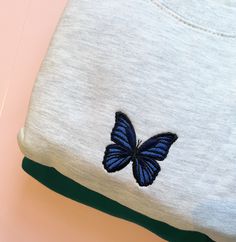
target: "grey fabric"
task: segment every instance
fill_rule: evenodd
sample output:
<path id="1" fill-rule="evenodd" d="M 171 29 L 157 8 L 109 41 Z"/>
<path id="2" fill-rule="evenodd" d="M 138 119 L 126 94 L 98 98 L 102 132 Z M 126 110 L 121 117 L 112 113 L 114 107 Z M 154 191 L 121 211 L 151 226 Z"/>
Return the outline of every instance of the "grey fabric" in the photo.
<path id="1" fill-rule="evenodd" d="M 205 233 L 216 241 L 236 241 L 236 69 L 236 10 L 234 1 L 219 1 L 212 7 L 212 1 L 177 1 L 174 5 L 170 1 L 144 0 L 99 0 L 95 1 L 83 0 L 71 0 L 59 25 L 42 66 L 34 87 L 24 128 L 19 132 L 18 139 L 21 150 L 29 158 L 42 164 L 54 167 L 61 173 L 85 186 L 145 215 L 183 229 L 195 230 Z M 128 115 L 134 126 L 139 139 L 145 140 L 156 134 L 164 132 L 172 132 L 178 134 L 178 139 L 172 146 L 167 158 L 160 163 L 161 171 L 153 184 L 147 187 L 139 187 L 133 177 L 131 163 L 120 172 L 107 173 L 102 164 L 105 148 L 110 142 L 110 133 L 115 123 L 115 111 L 122 111 Z"/>

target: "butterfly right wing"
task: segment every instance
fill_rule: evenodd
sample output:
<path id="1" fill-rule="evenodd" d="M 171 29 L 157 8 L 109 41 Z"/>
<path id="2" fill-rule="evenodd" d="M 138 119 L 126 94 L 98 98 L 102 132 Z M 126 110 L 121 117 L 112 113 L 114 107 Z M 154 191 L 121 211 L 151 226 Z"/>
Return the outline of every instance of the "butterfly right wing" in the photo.
<path id="1" fill-rule="evenodd" d="M 104 168 L 109 172 L 113 172 L 118 171 L 125 167 L 130 161 L 132 156 L 131 156 L 130 152 L 126 150 L 120 146 L 116 144 L 111 144 L 106 147 L 104 158 L 103 161 Z"/>
<path id="2" fill-rule="evenodd" d="M 156 161 L 156 160 L 160 161 L 164 160 L 167 156 L 168 153 L 171 146 L 177 139 L 177 135 L 169 132 L 167 133 L 162 133 L 154 136 L 149 139 L 142 144 L 138 149 L 136 157 L 133 163 L 133 170 L 134 176 L 136 180 L 140 186 L 146 186 L 151 185 L 157 176 L 161 169 L 159 165 Z"/>

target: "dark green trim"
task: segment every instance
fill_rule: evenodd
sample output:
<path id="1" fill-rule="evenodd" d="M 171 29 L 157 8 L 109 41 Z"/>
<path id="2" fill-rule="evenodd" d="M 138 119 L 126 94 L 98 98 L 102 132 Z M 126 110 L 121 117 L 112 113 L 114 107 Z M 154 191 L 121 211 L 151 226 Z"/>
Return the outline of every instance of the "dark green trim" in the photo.
<path id="1" fill-rule="evenodd" d="M 22 168 L 29 174 L 43 184 L 56 192 L 76 201 L 92 207 L 109 214 L 135 223 L 140 225 L 151 231 L 162 238 L 168 241 L 177 242 L 208 242 L 212 241 L 209 237 L 201 233 L 192 231 L 186 231 L 175 228 L 167 224 L 150 218 L 124 206 L 115 201 L 108 198 L 81 185 L 60 173 L 54 168 L 42 165 L 27 158 L 24 158 L 22 164 Z"/>

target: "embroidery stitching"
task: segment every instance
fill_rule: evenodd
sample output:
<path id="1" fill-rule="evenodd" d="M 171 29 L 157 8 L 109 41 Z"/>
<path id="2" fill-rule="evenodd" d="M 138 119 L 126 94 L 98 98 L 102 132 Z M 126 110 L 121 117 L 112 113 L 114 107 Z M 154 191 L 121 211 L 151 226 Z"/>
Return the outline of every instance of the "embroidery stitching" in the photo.
<path id="1" fill-rule="evenodd" d="M 135 179 L 139 186 L 148 186 L 152 184 L 156 178 L 161 169 L 157 161 L 161 161 L 166 158 L 170 148 L 173 143 L 177 140 L 178 136 L 170 132 L 160 134 L 153 136 L 144 142 L 143 144 L 141 140 L 136 141 L 136 134 L 133 126 L 128 116 L 120 111 L 115 113 L 115 124 L 112 130 L 111 135 L 111 139 L 114 143 L 107 146 L 104 153 L 103 165 L 107 172 L 109 173 L 118 171 L 122 169 L 126 166 L 132 161 L 132 165 L 133 173 Z"/>

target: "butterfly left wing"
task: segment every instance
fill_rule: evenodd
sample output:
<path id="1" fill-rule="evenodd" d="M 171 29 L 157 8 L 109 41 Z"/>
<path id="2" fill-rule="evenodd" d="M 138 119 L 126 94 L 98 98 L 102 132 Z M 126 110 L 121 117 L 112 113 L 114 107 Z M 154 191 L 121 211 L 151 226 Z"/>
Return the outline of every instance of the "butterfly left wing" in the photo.
<path id="1" fill-rule="evenodd" d="M 135 131 L 132 124 L 127 115 L 119 111 L 120 112 L 116 112 L 115 117 L 115 124 L 112 130 L 111 135 L 111 140 L 116 144 L 111 144 L 107 146 L 105 152 L 103 160 L 103 164 L 105 169 L 109 172 L 113 172 L 118 171 L 125 167 L 131 160 L 132 154 L 136 144 L 136 136 Z"/>
<path id="2" fill-rule="evenodd" d="M 116 144 L 111 144 L 106 147 L 106 148 L 103 161 L 104 168 L 109 172 L 113 172 L 118 171 L 125 167 L 130 161 L 131 159 L 131 157 L 130 153 L 120 146 Z"/>
<path id="3" fill-rule="evenodd" d="M 128 116 L 123 113 L 119 111 L 115 113 L 115 124 L 112 130 L 111 135 L 111 140 L 115 143 L 119 145 L 123 148 L 131 153 L 134 149 L 136 145 L 136 136 L 134 128 Z"/>
<path id="4" fill-rule="evenodd" d="M 155 159 L 156 160 L 162 161 L 163 160 L 166 158 L 168 153 L 171 146 L 177 139 L 178 138 L 177 135 L 169 132 L 167 133 L 163 133 L 156 135 L 152 137 L 146 141 L 138 148 L 137 155 L 143 157 L 143 156 Z"/>
<path id="5" fill-rule="evenodd" d="M 133 173 L 135 178 L 137 182 L 140 186 L 146 186 L 151 185 L 157 176 L 161 169 L 159 165 L 154 159 L 147 157 L 142 156 L 144 157 L 139 156 L 141 157 L 136 157 L 133 161 Z"/>

